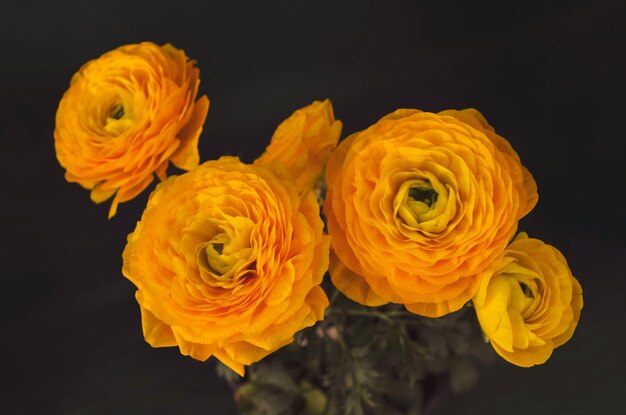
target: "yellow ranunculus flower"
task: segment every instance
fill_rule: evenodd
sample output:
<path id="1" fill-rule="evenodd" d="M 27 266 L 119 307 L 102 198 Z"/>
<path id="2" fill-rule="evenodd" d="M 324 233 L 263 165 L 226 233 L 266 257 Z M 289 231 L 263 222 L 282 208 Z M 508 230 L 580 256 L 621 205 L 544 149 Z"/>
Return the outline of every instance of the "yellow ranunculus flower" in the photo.
<path id="1" fill-rule="evenodd" d="M 316 101 L 311 104 L 296 111 L 278 126 L 272 137 L 271 142 L 264 153 L 256 160 L 254 164 L 262 165 L 279 162 L 283 163 L 295 178 L 300 192 L 311 191 L 317 179 L 322 175 L 326 161 L 331 152 L 337 145 L 343 124 L 335 119 L 331 102 L 327 99 L 322 102 Z"/>
<path id="2" fill-rule="evenodd" d="M 55 147 L 58 161 L 66 170 L 66 180 L 78 183 L 91 191 L 91 199 L 98 204 L 115 195 L 108 216 L 114 216 L 119 203 L 132 199 L 152 182 L 155 174 L 164 181 L 169 161 L 181 169 L 190 170 L 199 164 L 197 144 L 209 106 L 209 99 L 205 95 L 196 101 L 199 84 L 199 71 L 183 52 L 168 44 L 161 46 L 148 42 L 120 47 L 86 63 L 74 76 L 59 105 L 56 116 Z"/>
<path id="3" fill-rule="evenodd" d="M 213 355 L 242 376 L 246 365 L 250 365 L 292 341 L 294 333 L 322 319 L 328 300 L 320 285 L 328 266 L 329 237 L 324 235 L 316 198 L 311 192 L 306 198 L 299 195 L 293 179 L 286 170 L 274 171 L 262 166 L 245 165 L 234 157 L 223 157 L 216 161 L 209 161 L 183 175 L 172 177 L 160 185 L 151 195 L 141 220 L 129 238 L 124 254 L 123 274 L 138 287 L 136 297 L 141 309 L 145 340 L 154 347 L 178 346 L 181 353 L 203 361 Z"/>
<path id="4" fill-rule="evenodd" d="M 536 185 L 531 175 L 521 164 L 519 158 L 505 139 L 497 135 L 478 111 L 471 109 L 436 114 L 401 108 L 380 120 L 372 126 L 345 139 L 330 156 L 326 169 L 327 193 L 324 208 L 332 241 L 330 272 L 334 284 L 351 299 L 366 305 L 375 306 L 390 302 L 405 304 L 409 311 L 426 316 L 437 317 L 459 309 L 474 295 L 478 286 L 477 273 L 485 269 L 504 249 L 516 231 L 518 220 L 531 210 L 537 200 Z"/>
<path id="5" fill-rule="evenodd" d="M 473 299 L 473 303 L 483 331 L 497 353 L 506 360 L 518 366 L 527 367 L 544 363 L 550 356 L 555 348 L 567 342 L 572 336 L 578 322 L 583 304 L 582 289 L 578 281 L 573 276 L 563 255 L 554 247 L 534 238 L 528 238 L 527 233 L 520 233 L 497 260 L 486 270 L 482 273 L 480 287 Z"/>

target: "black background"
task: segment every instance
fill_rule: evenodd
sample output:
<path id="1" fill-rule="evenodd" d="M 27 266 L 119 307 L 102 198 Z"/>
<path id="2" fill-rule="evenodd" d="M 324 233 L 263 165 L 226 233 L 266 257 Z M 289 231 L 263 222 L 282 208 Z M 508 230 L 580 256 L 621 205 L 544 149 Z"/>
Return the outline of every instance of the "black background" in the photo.
<path id="1" fill-rule="evenodd" d="M 66 183 L 53 151 L 54 112 L 72 74 L 84 63 L 119 45 L 147 40 L 176 45 L 198 61 L 202 78 L 201 91 L 210 97 L 211 106 L 200 144 L 202 161 L 230 153 L 250 162 L 263 151 L 275 127 L 294 110 L 317 99 L 331 98 L 345 135 L 364 128 L 400 106 L 436 111 L 448 108 L 478 107 L 500 134 L 508 138 L 538 182 L 540 199 L 536 209 L 521 223 L 521 229 L 560 248 L 583 286 L 585 305 L 577 332 L 544 366 L 521 370 L 500 360 L 483 370 L 480 383 L 471 392 L 444 400 L 437 414 L 626 414 L 626 345 L 624 207 L 626 107 L 626 4 L 622 1 L 526 1 L 450 2 L 424 0 L 229 2 L 176 1 L 34 2 L 5 0 L 0 7 L 0 115 L 2 190 L 1 272 L 2 344 L 2 414 L 234 414 L 230 390 L 214 373 L 213 364 L 196 362 L 172 349 L 153 349 L 143 341 L 133 285 L 121 276 L 121 255 L 126 237 L 140 217 L 148 192 L 121 206 L 115 219 L 107 221 L 108 203 L 94 206 L 79 185 Z"/>

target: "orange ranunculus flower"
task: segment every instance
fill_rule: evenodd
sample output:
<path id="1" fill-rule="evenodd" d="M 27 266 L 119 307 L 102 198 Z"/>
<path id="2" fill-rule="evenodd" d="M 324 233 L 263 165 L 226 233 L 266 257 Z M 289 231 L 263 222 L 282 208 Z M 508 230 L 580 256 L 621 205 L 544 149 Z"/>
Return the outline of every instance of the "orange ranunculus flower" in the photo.
<path id="1" fill-rule="evenodd" d="M 329 300 L 319 285 L 328 267 L 329 238 L 323 234 L 323 227 L 315 195 L 300 198 L 292 177 L 285 171 L 275 172 L 265 167 L 247 165 L 232 157 L 223 157 L 216 161 L 210 161 L 183 175 L 172 177 L 160 185 L 151 195 L 141 220 L 129 238 L 123 257 L 123 274 L 138 287 L 136 297 L 141 309 L 145 340 L 154 347 L 178 346 L 181 353 L 203 361 L 213 355 L 240 375 L 244 374 L 244 365 L 250 365 L 292 341 L 294 333 L 322 319 Z"/>
<path id="2" fill-rule="evenodd" d="M 183 52 L 168 44 L 161 46 L 148 42 L 120 47 L 86 63 L 74 76 L 59 105 L 56 116 L 55 147 L 58 161 L 66 170 L 66 181 L 78 183 L 91 191 L 91 199 L 98 204 L 115 195 L 108 217 L 115 215 L 119 203 L 132 199 L 151 183 L 155 174 L 163 181 L 166 177 L 166 171 L 169 161 L 181 169 L 190 170 L 199 164 L 197 145 L 210 102 L 205 95 L 196 101 L 199 84 L 199 71 Z"/>
<path id="3" fill-rule="evenodd" d="M 497 260 L 487 269 L 481 273 L 481 286 L 472 300 L 483 331 L 497 353 L 506 360 L 518 366 L 527 367 L 544 363 L 550 356 L 555 348 L 567 342 L 572 336 L 578 322 L 583 304 L 582 289 L 578 281 L 573 276 L 563 255 L 554 247 L 534 238 L 528 238 L 527 233 L 520 233 Z"/>
<path id="4" fill-rule="evenodd" d="M 516 230 L 518 220 L 531 210 L 537 200 L 536 185 L 531 175 L 520 163 L 519 158 L 505 139 L 497 135 L 477 110 L 447 111 L 436 114 L 401 108 L 365 130 L 354 134 L 341 143 L 329 158 L 326 173 L 328 187 L 324 209 L 332 242 L 330 272 L 334 284 L 351 299 L 366 305 L 375 306 L 390 302 L 405 304 L 409 311 L 426 316 L 437 317 L 459 309 L 474 295 L 478 286 L 477 273 L 485 269 L 504 249 Z"/>
<path id="5" fill-rule="evenodd" d="M 326 161 L 331 152 L 337 145 L 343 124 L 335 119 L 331 102 L 327 99 L 322 102 L 316 101 L 309 105 L 296 111 L 278 126 L 272 137 L 271 142 L 264 153 L 256 160 L 254 164 L 262 165 L 279 162 L 283 163 L 295 178 L 299 189 L 303 193 L 312 190 L 317 179 L 322 175 Z"/>

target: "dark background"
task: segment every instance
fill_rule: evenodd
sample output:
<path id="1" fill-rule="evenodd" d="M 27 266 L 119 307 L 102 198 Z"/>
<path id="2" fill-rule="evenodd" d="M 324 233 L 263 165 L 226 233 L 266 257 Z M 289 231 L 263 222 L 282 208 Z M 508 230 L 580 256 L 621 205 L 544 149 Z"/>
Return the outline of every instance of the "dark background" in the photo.
<path id="1" fill-rule="evenodd" d="M 66 183 L 53 151 L 54 111 L 74 72 L 88 60 L 120 45 L 147 40 L 173 43 L 199 62 L 203 91 L 212 102 L 200 144 L 202 161 L 232 153 L 250 162 L 263 151 L 275 127 L 294 110 L 316 99 L 330 98 L 347 134 L 364 128 L 399 106 L 431 110 L 478 107 L 500 134 L 508 138 L 538 182 L 540 202 L 520 228 L 560 248 L 583 286 L 585 305 L 577 332 L 544 366 L 521 370 L 499 359 L 483 370 L 481 381 L 471 392 L 444 400 L 437 414 L 626 414 L 626 345 L 624 207 L 626 106 L 626 4 L 622 1 L 528 1 L 450 2 L 424 0 L 231 2 L 174 1 L 36 2 L 5 0 L 0 7 L 0 145 L 2 180 L 1 276 L 2 342 L 2 414 L 234 414 L 230 389 L 214 373 L 213 362 L 201 363 L 180 355 L 175 349 L 153 349 L 143 341 L 133 285 L 121 276 L 121 255 L 126 237 L 140 217 L 148 192 L 121 206 L 115 219 L 107 221 L 108 203 L 94 206 L 79 185 Z"/>

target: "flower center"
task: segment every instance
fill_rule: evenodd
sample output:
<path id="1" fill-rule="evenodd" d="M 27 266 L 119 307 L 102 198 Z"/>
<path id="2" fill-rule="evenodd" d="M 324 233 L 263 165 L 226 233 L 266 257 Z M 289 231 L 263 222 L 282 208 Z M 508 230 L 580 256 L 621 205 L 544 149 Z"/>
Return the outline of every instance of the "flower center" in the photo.
<path id="1" fill-rule="evenodd" d="M 112 110 L 110 116 L 111 119 L 116 120 L 120 120 L 124 115 L 125 114 L 123 105 L 120 104 L 120 105 L 115 106 Z"/>
<path id="2" fill-rule="evenodd" d="M 418 227 L 419 223 L 424 222 L 430 219 L 429 212 L 436 207 L 438 197 L 438 193 L 433 187 L 429 180 L 424 180 L 419 179 L 412 180 L 404 184 L 399 193 L 400 198 L 398 210 L 399 215 L 407 225 L 414 227 Z"/>
<path id="3" fill-rule="evenodd" d="M 224 244 L 222 243 L 212 243 L 212 249 L 220 255 L 224 254 L 223 253 Z"/>
<path id="4" fill-rule="evenodd" d="M 218 275 L 223 275 L 232 269 L 238 257 L 237 253 L 232 253 L 230 249 L 226 250 L 229 252 L 224 252 L 225 246 L 229 247 L 231 241 L 229 236 L 223 233 L 218 235 L 207 244 L 206 243 L 205 251 L 209 267 Z"/>
<path id="5" fill-rule="evenodd" d="M 197 263 L 201 271 L 206 277 L 208 281 L 220 281 L 225 283 L 229 281 L 237 281 L 239 278 L 248 274 L 250 266 L 254 261 L 253 254 L 253 249 L 251 246 L 251 235 L 254 225 L 248 218 L 231 218 L 233 223 L 223 224 L 219 226 L 221 232 L 214 235 L 209 241 L 199 245 L 196 252 L 197 258 Z"/>
<path id="6" fill-rule="evenodd" d="M 425 204 L 430 208 L 437 200 L 438 193 L 431 187 L 429 183 L 420 187 L 410 187 L 408 193 L 408 197 L 414 201 L 421 202 Z"/>
<path id="7" fill-rule="evenodd" d="M 514 311 L 522 316 L 531 314 L 541 301 L 541 294 L 540 285 L 534 272 L 525 268 L 518 264 L 514 263 L 510 265 L 511 268 L 502 274 L 510 285 L 510 297 L 507 308 Z"/>
<path id="8" fill-rule="evenodd" d="M 125 107 L 122 102 L 115 102 L 106 113 L 106 118 L 104 128 L 110 135 L 115 137 L 121 135 L 133 125 L 132 107 Z"/>
<path id="9" fill-rule="evenodd" d="M 534 294 L 529 286 L 525 283 L 520 281 L 519 284 L 522 291 L 522 292 L 526 298 L 534 298 Z"/>

